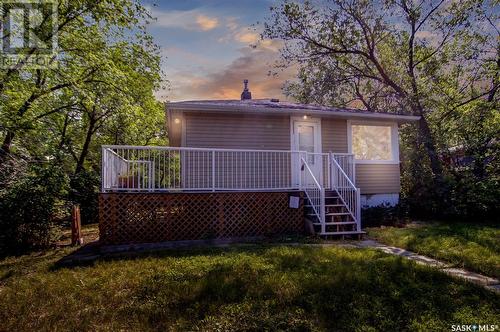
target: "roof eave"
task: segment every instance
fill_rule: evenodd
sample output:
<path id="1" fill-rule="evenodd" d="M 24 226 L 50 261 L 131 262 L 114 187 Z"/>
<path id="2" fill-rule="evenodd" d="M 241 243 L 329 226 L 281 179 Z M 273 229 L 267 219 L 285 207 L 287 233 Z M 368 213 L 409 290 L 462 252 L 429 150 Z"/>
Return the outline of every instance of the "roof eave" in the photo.
<path id="1" fill-rule="evenodd" d="M 362 113 L 338 111 L 326 111 L 306 109 L 286 108 L 278 108 L 280 109 L 259 106 L 245 107 L 233 105 L 203 105 L 195 103 L 183 103 L 167 103 L 166 107 L 169 109 L 179 111 L 204 111 L 234 113 L 243 112 L 253 114 L 270 114 L 279 115 L 279 113 L 303 115 L 316 115 L 336 117 L 347 118 L 352 118 L 380 120 L 395 120 L 399 122 L 412 122 L 420 120 L 420 116 L 403 115 L 384 113 Z"/>

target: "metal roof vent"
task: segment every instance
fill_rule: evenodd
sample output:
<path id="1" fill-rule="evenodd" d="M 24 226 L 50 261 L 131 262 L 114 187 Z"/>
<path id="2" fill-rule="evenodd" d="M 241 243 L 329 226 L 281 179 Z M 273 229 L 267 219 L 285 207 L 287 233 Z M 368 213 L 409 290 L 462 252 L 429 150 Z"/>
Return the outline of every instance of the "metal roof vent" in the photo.
<path id="1" fill-rule="evenodd" d="M 252 99 L 251 94 L 251 93 L 248 89 L 248 80 L 246 79 L 242 82 L 244 82 L 244 89 L 242 93 L 241 94 L 241 100 L 248 100 Z"/>

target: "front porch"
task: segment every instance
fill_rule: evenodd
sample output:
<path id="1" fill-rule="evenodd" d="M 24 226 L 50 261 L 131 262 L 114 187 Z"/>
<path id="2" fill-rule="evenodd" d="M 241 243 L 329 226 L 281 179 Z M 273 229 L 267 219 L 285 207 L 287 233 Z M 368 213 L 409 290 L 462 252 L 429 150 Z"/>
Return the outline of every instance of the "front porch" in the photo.
<path id="1" fill-rule="evenodd" d="M 180 240 L 211 237 L 250 236 L 270 233 L 277 234 L 292 230 L 296 232 L 302 230 L 296 226 L 296 218 L 299 214 L 303 226 L 305 217 L 313 223 L 316 232 L 321 235 L 356 234 L 361 233 L 360 206 L 360 191 L 354 184 L 355 165 L 352 154 L 310 153 L 303 151 L 222 149 L 162 147 L 102 146 L 102 191 L 100 199 L 100 221 L 102 234 L 117 234 L 116 225 L 120 224 L 120 240 L 111 240 L 114 235 L 108 236 L 111 242 L 135 241 L 126 237 L 126 232 L 139 232 L 148 233 L 140 239 L 155 241 L 158 236 L 163 240 L 172 239 Z M 231 220 L 234 229 L 244 229 L 228 233 L 224 220 Z M 187 232 L 172 231 L 188 227 Z"/>

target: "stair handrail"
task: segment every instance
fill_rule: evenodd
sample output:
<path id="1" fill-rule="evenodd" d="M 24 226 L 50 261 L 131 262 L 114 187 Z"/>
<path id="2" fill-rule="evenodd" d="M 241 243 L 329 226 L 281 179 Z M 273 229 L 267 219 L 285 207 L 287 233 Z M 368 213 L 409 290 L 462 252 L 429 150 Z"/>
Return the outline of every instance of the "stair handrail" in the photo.
<path id="1" fill-rule="evenodd" d="M 331 176 L 332 186 L 335 190 L 346 208 L 352 217 L 355 221 L 357 225 L 358 231 L 361 229 L 360 224 L 360 191 L 350 179 L 344 171 L 340 165 L 334 157 L 332 157 L 331 160 L 335 168 L 342 177 L 345 183 L 344 184 L 348 185 L 349 189 L 352 193 L 351 195 L 347 195 L 347 191 L 344 186 L 340 187 L 339 188 L 338 183 L 334 183 L 339 179 L 333 174 Z M 332 172 L 334 172 L 334 168 L 332 167 Z"/>
<path id="2" fill-rule="evenodd" d="M 322 232 L 326 231 L 325 230 L 325 189 L 321 186 L 304 157 L 301 157 L 301 171 L 305 170 L 313 181 L 314 189 L 315 190 L 319 191 L 319 197 L 314 197 L 312 192 L 305 181 L 301 181 L 301 184 L 312 207 L 315 214 L 321 222 Z M 319 199 L 319 205 L 315 201 Z"/>
<path id="3" fill-rule="evenodd" d="M 348 183 L 351 187 L 356 188 L 354 183 L 350 180 L 349 176 L 348 176 L 340 165 L 334 157 L 333 156 L 332 160 L 335 165 L 337 168 L 345 178 L 348 182 Z M 332 180 L 333 182 L 333 177 Z"/>

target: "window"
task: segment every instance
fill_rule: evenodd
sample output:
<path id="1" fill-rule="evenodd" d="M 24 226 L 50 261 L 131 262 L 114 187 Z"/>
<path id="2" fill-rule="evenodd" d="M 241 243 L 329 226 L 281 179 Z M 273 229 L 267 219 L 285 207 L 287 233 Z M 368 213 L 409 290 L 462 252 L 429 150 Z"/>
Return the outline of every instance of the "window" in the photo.
<path id="1" fill-rule="evenodd" d="M 352 152 L 357 160 L 376 161 L 394 161 L 396 158 L 396 152 L 392 150 L 398 144 L 393 144 L 393 140 L 397 140 L 397 137 L 393 137 L 393 127 L 388 125 L 362 125 L 354 124 L 351 126 L 352 144 Z"/>

